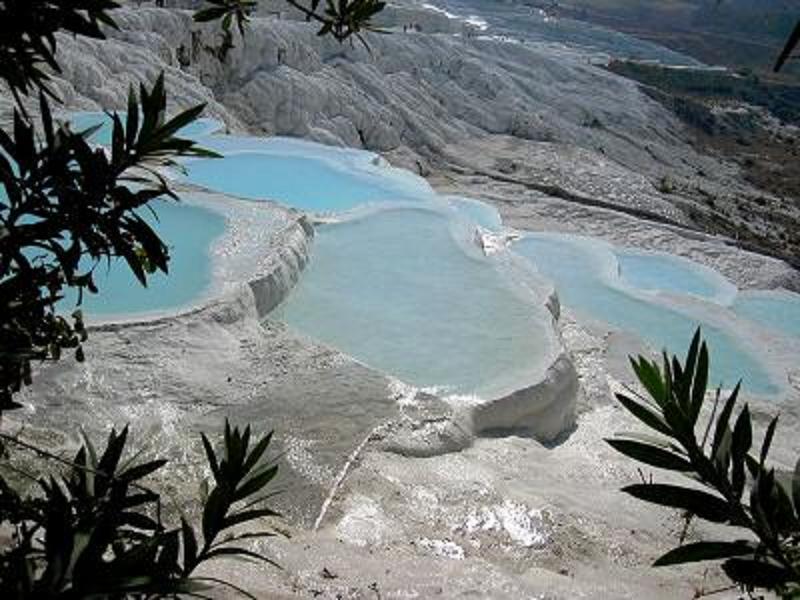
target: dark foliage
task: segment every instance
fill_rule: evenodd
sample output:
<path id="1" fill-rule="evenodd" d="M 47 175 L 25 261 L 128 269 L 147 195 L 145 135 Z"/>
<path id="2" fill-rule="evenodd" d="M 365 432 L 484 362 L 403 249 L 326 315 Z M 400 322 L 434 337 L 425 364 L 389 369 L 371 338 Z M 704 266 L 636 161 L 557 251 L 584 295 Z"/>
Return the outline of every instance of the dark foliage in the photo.
<path id="1" fill-rule="evenodd" d="M 202 440 L 215 482 L 203 503 L 201 532 L 196 531 L 184 517 L 175 527 L 162 522 L 160 496 L 143 485 L 140 481 L 164 467 L 166 461 L 135 462 L 136 456 L 126 457 L 127 427 L 120 432 L 111 431 L 105 449 L 98 454 L 88 438 L 75 456 L 69 469 L 62 475 L 47 474 L 37 478 L 38 494 L 24 496 L 0 476 L 0 525 L 12 531 L 12 543 L 0 550 L 0 597 L 10 600 L 31 600 L 91 598 L 200 597 L 213 586 L 223 585 L 251 598 L 247 592 L 230 583 L 213 578 L 192 576 L 199 565 L 218 557 L 236 557 L 275 564 L 271 559 L 241 545 L 256 539 L 274 537 L 273 530 L 243 530 L 263 518 L 278 515 L 265 504 L 270 495 L 262 493 L 277 473 L 277 466 L 265 459 L 272 433 L 254 440 L 249 427 L 242 430 L 226 423 L 222 450 L 217 452 L 204 434 Z"/>
<path id="2" fill-rule="evenodd" d="M 623 491 L 644 501 L 681 510 L 700 519 L 731 526 L 748 535 L 737 541 L 705 541 L 678 546 L 658 559 L 654 565 L 661 566 L 708 560 L 722 560 L 722 567 L 731 580 L 745 589 L 766 588 L 786 598 L 800 595 L 800 460 L 793 473 L 782 476 L 766 463 L 778 421 L 776 416 L 770 423 L 760 448 L 754 447 L 752 420 L 747 404 L 734 415 L 740 388 L 738 384 L 722 404 L 719 390 L 711 414 L 705 425 L 699 421 L 706 400 L 710 355 L 698 329 L 693 339 L 684 362 L 664 354 L 662 366 L 641 356 L 631 360 L 632 367 L 648 396 L 618 394 L 617 399 L 630 413 L 656 433 L 658 437 L 625 434 L 606 441 L 618 451 L 649 466 L 678 472 L 688 476 L 690 485 L 644 483 L 627 486 Z"/>
<path id="3" fill-rule="evenodd" d="M 166 98 L 162 76 L 148 89 L 142 85 L 138 98 L 131 92 L 125 123 L 118 114 L 113 114 L 113 141 L 109 154 L 88 144 L 85 133 L 54 126 L 46 96 L 41 94 L 41 131 L 16 110 L 12 136 L 0 129 L 0 180 L 6 195 L 0 198 L 0 354 L 0 411 L 14 408 L 12 394 L 30 380 L 31 359 L 58 359 L 63 348 L 75 349 L 79 361 L 82 357 L 81 342 L 87 338 L 80 312 L 73 314 L 73 323 L 55 313 L 55 306 L 65 286 L 96 293 L 92 272 L 102 261 L 121 256 L 141 283 L 146 285 L 148 272 L 168 269 L 168 249 L 139 213 L 153 198 L 175 196 L 155 167 L 172 164 L 176 156 L 211 156 L 192 142 L 175 137 L 179 129 L 194 120 L 203 111 L 203 105 L 186 111 L 169 120 L 165 120 Z"/>
<path id="4" fill-rule="evenodd" d="M 780 71 L 790 58 L 793 52 L 800 42 L 800 21 L 798 21 L 790 35 L 775 64 L 774 69 L 776 72 Z"/>
<path id="5" fill-rule="evenodd" d="M 73 313 L 71 321 L 57 314 L 55 307 L 66 286 L 94 293 L 93 271 L 101 261 L 119 257 L 125 260 L 141 283 L 146 284 L 147 274 L 157 269 L 167 272 L 168 249 L 139 213 L 158 196 L 175 197 L 155 167 L 174 164 L 175 157 L 212 155 L 189 141 L 177 137 L 178 130 L 201 114 L 203 106 L 192 108 L 167 121 L 163 76 L 151 88 L 141 85 L 138 96 L 131 91 L 125 120 L 113 114 L 113 142 L 110 155 L 91 146 L 85 139 L 90 132 L 75 132 L 53 121 L 49 102 L 48 71 L 59 72 L 56 31 L 98 39 L 105 38 L 101 26 L 116 27 L 110 13 L 118 4 L 109 0 L 4 0 L 0 6 L 2 34 L 0 38 L 0 78 L 6 82 L 17 102 L 11 131 L 0 130 L 0 367 L 0 412 L 19 406 L 11 398 L 23 385 L 31 382 L 31 360 L 58 359 L 64 349 L 74 349 L 76 358 L 82 361 L 86 331 L 80 311 Z M 39 122 L 27 113 L 21 98 L 39 90 Z"/>
<path id="6" fill-rule="evenodd" d="M 314 21 L 320 25 L 318 35 L 331 35 L 337 40 L 341 42 L 355 36 L 369 49 L 361 34 L 365 31 L 383 33 L 381 29 L 375 26 L 372 21 L 377 14 L 382 11 L 386 3 L 381 0 L 324 0 L 311 0 L 310 5 L 297 0 L 286 0 L 286 2 L 305 15 L 307 21 Z M 195 20 L 201 22 L 222 19 L 223 29 L 229 37 L 232 24 L 235 20 L 241 34 L 250 15 L 257 5 L 256 0 L 205 0 L 207 6 L 195 13 Z"/>
<path id="7" fill-rule="evenodd" d="M 46 85 L 49 78 L 47 68 L 59 74 L 60 69 L 56 56 L 56 32 L 62 32 L 99 39 L 104 37 L 100 25 L 116 27 L 108 12 L 120 5 L 112 0 L 3 0 L 1 9 L 2 21 L 0 28 L 0 76 L 7 84 L 14 95 L 19 99 L 19 94 L 27 95 L 36 88 L 50 92 Z"/>

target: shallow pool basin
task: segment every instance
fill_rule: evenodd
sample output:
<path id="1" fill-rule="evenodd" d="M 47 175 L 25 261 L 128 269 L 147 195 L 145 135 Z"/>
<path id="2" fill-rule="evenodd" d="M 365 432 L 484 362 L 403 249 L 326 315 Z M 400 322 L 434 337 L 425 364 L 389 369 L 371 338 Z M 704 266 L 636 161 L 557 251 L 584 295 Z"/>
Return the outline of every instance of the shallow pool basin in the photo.
<path id="1" fill-rule="evenodd" d="M 609 245 L 593 240 L 571 236 L 536 233 L 527 235 L 513 246 L 514 250 L 532 261 L 541 273 L 554 281 L 562 304 L 586 316 L 636 334 L 658 351 L 663 350 L 683 356 L 696 328 L 700 325 L 712 351 L 710 384 L 731 388 L 742 378 L 748 391 L 770 395 L 779 391 L 770 374 L 751 349 L 746 349 L 744 341 L 696 315 L 672 308 L 651 294 L 655 291 L 676 292 L 677 281 L 663 278 L 665 272 L 678 268 L 674 262 L 666 268 L 662 259 L 655 257 L 651 274 L 645 256 L 636 260 L 636 275 L 622 283 L 613 252 Z M 702 292 L 714 295 L 713 289 L 695 283 L 685 292 Z M 630 284 L 639 281 L 644 287 L 638 291 Z M 695 282 L 701 281 L 704 274 L 700 271 Z"/>
<path id="2" fill-rule="evenodd" d="M 202 141 L 204 146 L 225 156 L 224 163 L 213 159 L 190 160 L 185 163 L 187 181 L 205 188 L 244 198 L 260 200 L 273 200 L 313 213 L 328 214 L 348 211 L 365 204 L 390 202 L 433 201 L 437 198 L 425 180 L 407 171 L 393 168 L 377 155 L 365 151 L 332 147 L 305 141 L 279 137 L 257 138 L 234 136 L 212 136 Z"/>
<path id="3" fill-rule="evenodd" d="M 312 259 L 297 287 L 273 315 L 300 331 L 344 351 L 367 364 L 419 387 L 435 386 L 445 393 L 498 396 L 538 381 L 555 346 L 550 316 L 543 298 L 517 285 L 506 276 L 497 258 L 486 257 L 467 239 L 468 231 L 454 225 L 450 215 L 432 209 L 402 208 L 378 210 L 365 216 L 319 228 Z"/>
<path id="4" fill-rule="evenodd" d="M 784 290 L 774 290 L 772 291 L 745 291 L 738 294 L 732 306 L 734 312 L 781 335 L 800 338 L 800 295 Z"/>
<path id="5" fill-rule="evenodd" d="M 738 292 L 736 286 L 716 271 L 680 257 L 660 252 L 647 252 L 627 249 L 614 251 L 619 267 L 620 283 L 639 290 L 660 293 L 685 294 L 709 300 L 721 304 L 730 304 Z"/>
<path id="6" fill-rule="evenodd" d="M 84 293 L 82 307 L 90 321 L 96 316 L 102 319 L 125 318 L 170 312 L 196 304 L 207 294 L 212 283 L 212 272 L 210 254 L 212 243 L 225 231 L 225 218 L 219 213 L 197 206 L 165 201 L 156 201 L 151 204 L 159 219 L 145 210 L 140 213 L 167 245 L 170 252 L 169 275 L 157 272 L 148 277 L 148 287 L 142 287 L 123 259 L 113 259 L 110 264 L 103 262 L 96 266 L 94 280 L 100 291 L 96 294 Z M 71 292 L 60 302 L 59 306 L 65 313 L 76 309 L 77 293 Z M 83 264 L 87 269 L 92 265 L 87 259 Z"/>
<path id="7" fill-rule="evenodd" d="M 74 131 L 82 131 L 100 125 L 99 129 L 90 136 L 89 140 L 93 143 L 106 146 L 111 145 L 113 129 L 112 120 L 106 112 L 81 112 L 70 115 L 69 120 Z M 218 120 L 207 118 L 200 118 L 179 130 L 178 135 L 186 139 L 200 140 L 222 129 L 223 125 Z M 118 111 L 125 125 L 126 112 Z"/>

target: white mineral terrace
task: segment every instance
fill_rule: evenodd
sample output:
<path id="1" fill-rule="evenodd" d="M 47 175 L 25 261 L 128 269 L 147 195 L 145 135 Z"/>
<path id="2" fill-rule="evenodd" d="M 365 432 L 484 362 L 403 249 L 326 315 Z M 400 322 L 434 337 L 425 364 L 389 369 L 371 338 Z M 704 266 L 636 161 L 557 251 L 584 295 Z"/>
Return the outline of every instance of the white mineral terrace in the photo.
<path id="1" fill-rule="evenodd" d="M 685 211 L 652 184 L 665 174 L 695 182 L 699 170 L 720 204 L 754 194 L 733 166 L 706 155 L 690 144 L 679 120 L 630 81 L 597 67 L 611 57 L 633 57 L 686 66 L 697 62 L 648 42 L 578 22 L 556 19 L 520 3 L 437 0 L 392 2 L 380 18 L 392 35 L 367 35 L 371 51 L 321 38 L 280 0 L 262 0 L 263 9 L 223 63 L 203 49 L 218 42 L 216 28 L 192 23 L 190 11 L 125 6 L 107 43 L 59 37 L 64 72 L 51 83 L 65 103 L 63 117 L 87 126 L 106 110 L 125 109 L 128 86 L 164 70 L 173 112 L 204 101 L 209 117 L 182 133 L 223 154 L 223 159 L 187 161 L 185 173 L 170 172 L 182 203 L 159 205 L 156 225 L 174 256 L 170 275 L 142 291 L 115 265 L 85 308 L 91 327 L 85 363 L 65 360 L 41 367 L 14 418 L 56 450 L 70 451 L 80 442 L 78 424 L 99 439 L 112 426 L 132 422 L 135 435 L 172 460 L 155 484 L 188 513 L 206 469 L 197 431 L 218 432 L 224 417 L 274 431 L 283 492 L 273 502 L 285 517 L 275 523 L 292 537 L 271 539 L 261 548 L 283 566 L 280 572 L 222 560 L 209 574 L 235 581 L 261 598 L 687 598 L 725 582 L 718 569 L 650 569 L 682 524 L 681 516 L 634 501 L 618 489 L 639 479 L 635 464 L 612 450 L 602 439 L 641 427 L 614 401 L 614 393 L 637 386 L 627 361 L 630 353 L 682 352 L 699 324 L 712 347 L 712 383 L 730 387 L 741 377 L 759 440 L 774 413 L 782 413 L 771 456 L 777 466 L 792 467 L 800 450 L 800 301 L 798 272 L 777 259 L 742 250 L 733 241 L 691 230 Z M 696 522 L 688 537 L 693 541 L 719 534 L 712 526 Z M 107 128 L 92 141 L 107 143 Z M 567 201 L 571 194 L 596 202 Z M 0 95 L 2 115 L 10 102 Z"/>

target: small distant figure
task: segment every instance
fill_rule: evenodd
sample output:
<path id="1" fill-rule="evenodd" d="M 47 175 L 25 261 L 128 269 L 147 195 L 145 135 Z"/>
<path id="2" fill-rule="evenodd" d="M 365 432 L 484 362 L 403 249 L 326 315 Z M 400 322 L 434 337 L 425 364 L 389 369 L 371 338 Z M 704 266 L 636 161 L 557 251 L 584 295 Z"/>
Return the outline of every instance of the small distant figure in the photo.
<path id="1" fill-rule="evenodd" d="M 165 6 L 165 0 L 155 0 L 155 3 L 156 7 L 164 8 Z"/>

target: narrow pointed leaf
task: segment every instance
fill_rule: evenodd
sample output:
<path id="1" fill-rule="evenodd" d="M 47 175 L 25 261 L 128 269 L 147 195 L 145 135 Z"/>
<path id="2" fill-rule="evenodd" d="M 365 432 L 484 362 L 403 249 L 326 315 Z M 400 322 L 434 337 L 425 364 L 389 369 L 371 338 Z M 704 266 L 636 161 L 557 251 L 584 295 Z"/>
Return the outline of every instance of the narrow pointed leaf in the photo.
<path id="1" fill-rule="evenodd" d="M 693 422 L 696 422 L 704 401 L 708 383 L 709 365 L 709 358 L 707 346 L 704 342 L 700 349 L 695 375 L 692 388 L 691 407 L 691 414 Z"/>
<path id="2" fill-rule="evenodd" d="M 672 436 L 672 430 L 660 416 L 647 407 L 622 394 L 615 394 L 618 400 L 628 411 L 645 424 L 655 430 L 668 436 Z"/>
<path id="3" fill-rule="evenodd" d="M 756 548 L 753 543 L 745 541 L 735 542 L 700 542 L 683 545 L 668 552 L 655 561 L 653 566 L 666 566 L 711 560 L 716 560 L 752 554 Z"/>
<path id="4" fill-rule="evenodd" d="M 800 41 L 800 21 L 798 21 L 795 26 L 779 56 L 778 57 L 774 66 L 774 71 L 777 72 L 783 67 Z"/>
<path id="5" fill-rule="evenodd" d="M 633 440 L 616 438 L 614 439 L 606 439 L 607 443 L 620 452 L 633 459 L 655 467 L 670 470 L 687 472 L 693 469 L 692 465 L 684 458 L 677 454 L 652 445 Z"/>
<path id="6" fill-rule="evenodd" d="M 713 522 L 724 523 L 729 521 L 729 511 L 727 503 L 721 498 L 699 490 L 666 484 L 636 484 L 623 488 L 623 491 L 637 498 L 651 503 L 687 511 L 699 517 Z"/>

